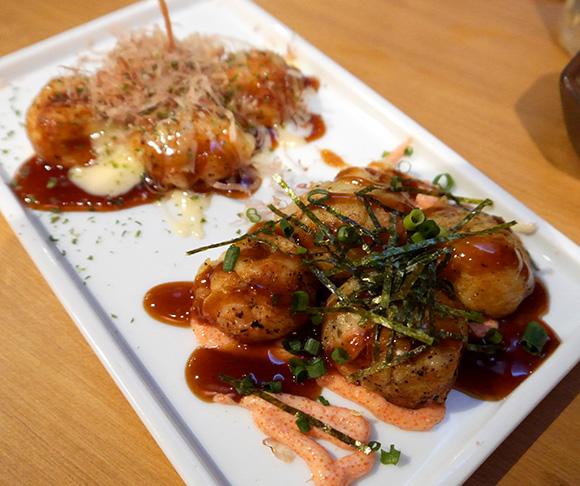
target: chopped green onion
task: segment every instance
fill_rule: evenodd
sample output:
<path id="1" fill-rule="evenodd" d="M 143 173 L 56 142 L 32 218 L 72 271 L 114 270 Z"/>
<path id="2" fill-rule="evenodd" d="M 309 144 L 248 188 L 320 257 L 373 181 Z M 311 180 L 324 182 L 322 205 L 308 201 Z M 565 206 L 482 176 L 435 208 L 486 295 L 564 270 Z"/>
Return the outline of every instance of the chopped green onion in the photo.
<path id="1" fill-rule="evenodd" d="M 423 212 L 419 209 L 414 209 L 408 214 L 407 214 L 403 220 L 403 224 L 404 228 L 408 231 L 413 231 L 421 224 L 425 221 L 425 216 Z"/>
<path id="2" fill-rule="evenodd" d="M 223 270 L 226 272 L 230 272 L 234 269 L 239 257 L 241 251 L 239 247 L 235 245 L 231 245 L 226 252 L 224 257 L 223 266 Z"/>
<path id="3" fill-rule="evenodd" d="M 302 352 L 303 348 L 301 341 L 298 339 L 289 339 L 283 341 L 282 344 L 285 350 L 292 354 L 298 354 Z"/>
<path id="4" fill-rule="evenodd" d="M 338 240 L 343 243 L 351 243 L 356 240 L 356 234 L 355 229 L 351 226 L 347 225 L 343 225 L 338 229 L 337 236 Z"/>
<path id="5" fill-rule="evenodd" d="M 245 395 L 244 396 L 252 394 L 252 393 L 254 389 L 254 382 L 250 376 L 245 376 L 243 379 L 239 380 L 235 387 L 236 391 L 241 395 Z"/>
<path id="6" fill-rule="evenodd" d="M 321 342 L 313 338 L 310 338 L 305 342 L 303 350 L 314 356 L 318 356 L 321 350 L 322 346 Z"/>
<path id="7" fill-rule="evenodd" d="M 311 427 L 308 421 L 305 417 L 300 417 L 296 420 L 296 424 L 301 433 L 305 433 L 309 432 L 311 429 Z"/>
<path id="8" fill-rule="evenodd" d="M 307 253 L 308 251 L 305 247 L 299 246 L 298 246 L 296 250 L 296 253 L 299 255 L 303 255 Z"/>
<path id="9" fill-rule="evenodd" d="M 402 186 L 402 182 L 403 180 L 401 176 L 395 176 L 390 179 L 390 184 L 393 189 L 395 189 L 401 186 Z"/>
<path id="10" fill-rule="evenodd" d="M 309 378 L 314 379 L 325 375 L 328 371 L 325 363 L 323 357 L 318 357 L 308 361 L 305 365 L 307 373 Z"/>
<path id="11" fill-rule="evenodd" d="M 520 341 L 520 345 L 528 352 L 536 356 L 540 355 L 544 346 L 549 339 L 548 335 L 544 327 L 535 321 L 530 321 L 528 324 Z"/>
<path id="12" fill-rule="evenodd" d="M 433 184 L 437 186 L 442 190 L 444 191 L 448 191 L 453 187 L 455 183 L 453 178 L 452 177 L 449 173 L 443 173 L 436 176 L 433 181 Z M 445 179 L 445 183 L 441 182 L 441 179 Z"/>
<path id="13" fill-rule="evenodd" d="M 291 310 L 294 312 L 302 312 L 307 310 L 309 301 L 309 295 L 307 291 L 300 290 L 294 292 L 291 299 Z"/>
<path id="14" fill-rule="evenodd" d="M 407 174 L 411 171 L 411 166 L 410 162 L 404 159 L 401 159 L 397 164 L 397 168 L 396 166 L 397 171 L 403 173 Z"/>
<path id="15" fill-rule="evenodd" d="M 305 364 L 301 359 L 297 358 L 291 358 L 289 361 L 289 366 L 292 373 L 297 383 L 303 382 L 308 376 L 308 372 Z"/>
<path id="16" fill-rule="evenodd" d="M 257 223 L 261 221 L 261 217 L 258 213 L 257 209 L 255 208 L 250 208 L 246 211 L 246 215 L 249 220 L 253 223 Z"/>
<path id="17" fill-rule="evenodd" d="M 441 237 L 445 237 L 449 235 L 449 233 L 447 229 L 440 225 L 438 225 L 439 227 L 439 232 L 438 236 Z"/>
<path id="18" fill-rule="evenodd" d="M 494 328 L 490 328 L 485 335 L 484 338 L 485 341 L 490 343 L 496 345 L 501 343 L 503 338 L 502 334 L 496 329 Z"/>
<path id="19" fill-rule="evenodd" d="M 439 227 L 435 221 L 431 219 L 429 219 L 418 225 L 417 230 L 425 239 L 436 238 L 439 234 Z"/>
<path id="20" fill-rule="evenodd" d="M 399 461 L 401 452 L 395 448 L 395 447 L 392 443 L 389 452 L 381 449 L 381 456 L 380 460 L 382 464 L 387 465 L 396 465 Z"/>
<path id="21" fill-rule="evenodd" d="M 416 232 L 411 235 L 411 239 L 413 242 L 414 243 L 419 243 L 425 240 L 425 238 L 420 232 Z"/>
<path id="22" fill-rule="evenodd" d="M 317 188 L 319 189 L 314 189 L 308 192 L 307 196 L 307 200 L 312 204 L 317 205 L 321 204 L 327 201 L 330 197 L 329 192 L 325 189 Z"/>
<path id="23" fill-rule="evenodd" d="M 265 382 L 263 385 L 263 390 L 267 392 L 274 393 L 281 393 L 282 391 L 282 381 L 278 380 L 273 380 L 275 381 Z"/>
<path id="24" fill-rule="evenodd" d="M 311 317 L 311 321 L 313 325 L 317 326 L 323 323 L 323 319 L 322 315 L 317 313 L 318 314 L 312 314 Z"/>
<path id="25" fill-rule="evenodd" d="M 409 146 L 407 146 L 404 151 L 404 155 L 406 156 L 410 156 L 412 155 L 414 151 L 413 147 Z"/>
<path id="26" fill-rule="evenodd" d="M 329 406 L 330 404 L 330 403 L 326 398 L 321 395 L 321 396 L 318 397 L 318 401 L 321 403 L 325 406 Z"/>
<path id="27" fill-rule="evenodd" d="M 46 185 L 46 188 L 50 188 L 48 189 L 55 187 L 57 184 L 57 179 L 54 177 L 50 177 Z"/>
<path id="28" fill-rule="evenodd" d="M 381 447 L 381 443 L 376 441 L 370 441 L 368 444 L 368 445 L 371 449 L 374 452 L 378 451 Z"/>
<path id="29" fill-rule="evenodd" d="M 290 238 L 294 233 L 294 228 L 286 219 L 282 219 L 279 223 L 280 230 L 281 230 L 286 238 Z"/>
<path id="30" fill-rule="evenodd" d="M 348 353 L 344 348 L 340 347 L 336 348 L 335 348 L 331 354 L 331 357 L 337 364 L 342 365 L 346 364 L 350 358 L 349 354 Z"/>
<path id="31" fill-rule="evenodd" d="M 275 230 L 276 224 L 275 222 L 270 220 L 265 222 L 262 227 L 262 232 L 267 235 L 269 235 L 273 234 Z"/>

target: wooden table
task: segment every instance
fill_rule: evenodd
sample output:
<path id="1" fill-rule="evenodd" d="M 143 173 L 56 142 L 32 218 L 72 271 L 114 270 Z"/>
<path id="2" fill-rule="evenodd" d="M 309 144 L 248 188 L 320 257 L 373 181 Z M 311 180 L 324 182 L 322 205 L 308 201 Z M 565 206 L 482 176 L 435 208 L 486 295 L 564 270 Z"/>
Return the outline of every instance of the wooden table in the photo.
<path id="1" fill-rule="evenodd" d="M 389 2 L 381 0 L 257 0 L 259 4 L 421 124 L 574 241 L 580 244 L 580 158 L 574 153 L 566 135 L 559 102 L 557 77 L 570 58 L 557 43 L 557 21 L 564 2 L 553 0 L 426 0 L 410 2 Z M 2 350 L 0 357 L 0 484 L 117 485 L 125 484 L 156 485 L 182 484 L 179 477 L 96 358 L 3 219 L 0 223 L 0 297 Z M 580 461 L 577 451 L 580 434 L 580 367 L 576 367 L 512 434 L 465 484 L 471 485 L 578 485 Z M 0 55 L 6 54 L 128 4 L 131 0 L 102 0 L 98 2 L 66 2 L 54 0 L 23 0 L 3 3 L 0 24 Z"/>

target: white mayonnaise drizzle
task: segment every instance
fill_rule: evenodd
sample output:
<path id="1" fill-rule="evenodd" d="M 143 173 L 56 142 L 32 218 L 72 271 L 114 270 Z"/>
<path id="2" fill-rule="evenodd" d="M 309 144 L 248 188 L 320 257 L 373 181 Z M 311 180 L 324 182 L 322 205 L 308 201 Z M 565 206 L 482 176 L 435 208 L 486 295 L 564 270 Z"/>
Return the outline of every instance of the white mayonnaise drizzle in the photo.
<path id="1" fill-rule="evenodd" d="M 92 148 L 96 156 L 90 165 L 71 168 L 68 173 L 69 179 L 76 185 L 89 194 L 107 197 L 115 197 L 127 192 L 140 182 L 144 174 L 144 169 L 140 152 L 136 152 L 129 143 L 126 135 L 121 129 L 110 127 L 91 134 Z"/>
<path id="2" fill-rule="evenodd" d="M 304 135 L 288 129 L 289 128 L 280 128 L 277 133 L 277 142 L 280 147 L 289 148 L 294 148 L 302 146 L 307 143 Z"/>
<path id="3" fill-rule="evenodd" d="M 206 236 L 203 228 L 204 214 L 210 203 L 211 195 L 200 194 L 190 191 L 176 190 L 172 191 L 169 195 L 162 200 L 156 203 L 160 207 L 176 234 L 182 237 L 192 236 L 200 239 Z"/>

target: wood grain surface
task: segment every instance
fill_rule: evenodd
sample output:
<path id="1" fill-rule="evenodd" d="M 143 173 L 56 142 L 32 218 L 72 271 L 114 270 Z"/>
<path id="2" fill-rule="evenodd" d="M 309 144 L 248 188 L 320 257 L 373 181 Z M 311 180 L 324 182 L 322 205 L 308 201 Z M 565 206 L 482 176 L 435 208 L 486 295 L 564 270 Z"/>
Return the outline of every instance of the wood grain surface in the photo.
<path id="1" fill-rule="evenodd" d="M 377 91 L 574 241 L 580 244 L 580 159 L 567 139 L 558 92 L 558 77 L 570 58 L 557 42 L 558 20 L 564 1 L 550 0 L 402 0 L 257 0 L 258 4 Z M 183 483 L 82 337 L 6 223 L 0 219 L 0 484 L 45 485 L 175 485 Z M 577 450 L 580 433 L 580 369 L 578 365 L 465 483 L 470 486 L 493 485 L 579 485 L 580 459 Z M 2 3 L 0 18 L 0 56 L 9 53 L 134 2 L 123 0 L 65 2 L 56 0 L 22 0 Z"/>

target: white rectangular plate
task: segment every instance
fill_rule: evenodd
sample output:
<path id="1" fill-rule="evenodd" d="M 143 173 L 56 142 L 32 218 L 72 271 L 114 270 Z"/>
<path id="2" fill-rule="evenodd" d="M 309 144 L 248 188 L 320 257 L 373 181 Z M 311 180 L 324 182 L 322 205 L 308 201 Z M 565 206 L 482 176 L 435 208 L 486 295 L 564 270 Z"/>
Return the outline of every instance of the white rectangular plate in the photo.
<path id="1" fill-rule="evenodd" d="M 244 209 L 244 202 L 215 196 L 207 213 L 206 240 L 183 239 L 174 234 L 159 208 L 152 205 L 111 213 L 66 213 L 54 223 L 51 214 L 23 209 L 8 185 L 19 164 L 32 154 L 22 126 L 23 116 L 34 95 L 52 77 L 64 72 L 60 66 L 72 65 L 85 48 L 103 50 L 114 45 L 113 27 L 134 28 L 161 22 L 156 1 L 138 4 L 1 59 L 0 76 L 7 86 L 0 90 L 0 201 L 1 211 L 101 360 L 183 478 L 188 484 L 301 484 L 311 477 L 305 464 L 298 460 L 289 465 L 280 463 L 262 443 L 263 435 L 253 426 L 249 413 L 242 408 L 204 403 L 192 395 L 184 380 L 184 367 L 196 343 L 190 330 L 158 324 L 143 311 L 142 299 L 147 290 L 162 282 L 192 280 L 203 258 L 218 256 L 220 250 L 186 258 L 185 251 L 202 244 L 231 238 L 241 226 L 236 214 Z M 352 165 L 365 165 L 412 135 L 414 154 L 409 159 L 414 175 L 430 179 L 437 173 L 450 172 L 457 182 L 456 194 L 493 198 L 495 214 L 539 225 L 535 236 L 522 236 L 550 293 L 550 312 L 544 319 L 556 330 L 563 343 L 544 365 L 505 400 L 498 402 L 481 402 L 454 391 L 449 397 L 447 418 L 431 432 L 404 432 L 370 418 L 374 428 L 373 439 L 394 444 L 404 452 L 398 467 L 376 467 L 359 484 L 449 485 L 462 483 L 573 366 L 580 358 L 580 329 L 570 316 L 580 315 L 580 249 L 401 112 L 256 6 L 243 0 L 197 0 L 169 2 L 177 37 L 196 32 L 224 34 L 285 54 L 290 45 L 301 70 L 321 80 L 321 88 L 311 108 L 323 114 L 329 131 L 321 140 L 296 149 L 277 149 L 277 155 L 293 170 L 284 175 L 291 184 L 306 180 L 330 180 L 336 172 L 321 162 L 318 148 L 331 149 Z M 268 201 L 272 190 L 266 181 L 254 199 Z M 333 403 L 350 405 L 335 395 L 324 392 Z M 310 167 L 305 173 L 299 165 Z"/>

